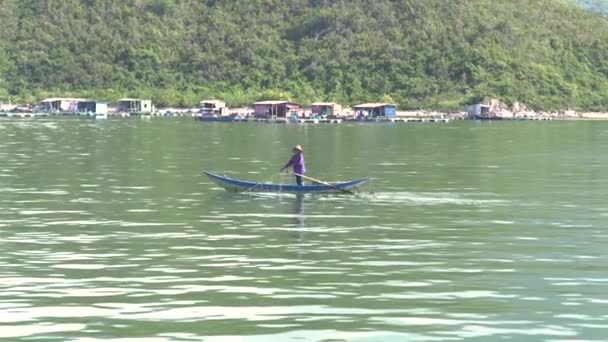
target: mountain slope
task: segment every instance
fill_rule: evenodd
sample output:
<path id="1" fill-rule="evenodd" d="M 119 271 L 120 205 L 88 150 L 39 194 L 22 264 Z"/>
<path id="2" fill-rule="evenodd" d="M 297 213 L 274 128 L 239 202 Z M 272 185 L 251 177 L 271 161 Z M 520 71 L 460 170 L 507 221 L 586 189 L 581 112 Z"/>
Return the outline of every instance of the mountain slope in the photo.
<path id="1" fill-rule="evenodd" d="M 0 96 L 31 100 L 38 96 L 68 94 L 113 99 L 124 95 L 149 96 L 161 103 L 192 105 L 204 97 L 221 97 L 236 105 L 262 98 L 285 98 L 305 102 L 322 99 L 350 103 L 362 101 L 393 100 L 403 108 L 427 107 L 454 108 L 485 97 L 495 97 L 507 102 L 521 101 L 536 108 L 553 109 L 568 107 L 599 110 L 608 102 L 608 22 L 565 1 L 555 0 L 511 0 L 504 3 L 491 0 L 446 1 L 442 0 L 403 0 L 399 1 L 263 0 L 204 1 L 188 0 L 4 0 L 0 13 Z"/>

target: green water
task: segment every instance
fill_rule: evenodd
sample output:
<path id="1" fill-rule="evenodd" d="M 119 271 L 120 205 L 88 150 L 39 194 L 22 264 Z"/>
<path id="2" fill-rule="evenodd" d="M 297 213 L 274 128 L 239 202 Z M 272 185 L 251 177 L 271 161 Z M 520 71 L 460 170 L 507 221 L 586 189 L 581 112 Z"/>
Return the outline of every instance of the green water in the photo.
<path id="1" fill-rule="evenodd" d="M 144 120 L 66 120 L 0 121 L 0 340 L 21 341 L 489 341 L 604 341 L 608 336 L 608 122 L 533 122 L 365 125 L 355 124 L 303 126 L 254 124 L 201 124 L 190 119 L 162 119 Z M 205 169 L 244 179 L 293 183 L 290 176 L 277 174 L 295 144 L 303 144 L 309 175 L 324 180 L 346 180 L 369 176 L 374 179 L 357 195 L 236 194 L 225 192 L 200 174 Z"/>

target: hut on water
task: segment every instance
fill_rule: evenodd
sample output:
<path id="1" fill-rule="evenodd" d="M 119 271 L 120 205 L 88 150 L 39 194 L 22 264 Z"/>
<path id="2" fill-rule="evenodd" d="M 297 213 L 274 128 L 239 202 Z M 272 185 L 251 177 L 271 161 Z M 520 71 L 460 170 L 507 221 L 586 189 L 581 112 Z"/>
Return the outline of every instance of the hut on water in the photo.
<path id="1" fill-rule="evenodd" d="M 221 116 L 227 114 L 228 108 L 225 102 L 217 100 L 205 100 L 200 102 L 199 106 L 200 110 L 199 113 L 202 115 L 216 115 Z"/>
<path id="2" fill-rule="evenodd" d="M 47 98 L 40 102 L 39 106 L 42 111 L 49 112 L 62 113 L 60 112 L 74 113 L 78 111 L 78 104 L 86 99 L 78 98 Z"/>
<path id="3" fill-rule="evenodd" d="M 467 113 L 471 118 L 482 117 L 490 116 L 492 109 L 491 105 L 480 103 L 476 104 L 474 104 L 469 106 L 467 109 Z"/>
<path id="4" fill-rule="evenodd" d="M 121 113 L 138 114 L 152 114 L 154 111 L 154 107 L 151 100 L 138 99 L 132 98 L 123 98 L 118 101 L 117 111 Z"/>
<path id="5" fill-rule="evenodd" d="M 367 103 L 354 106 L 355 113 L 356 117 L 361 118 L 390 118 L 396 116 L 396 105 L 388 103 Z"/>
<path id="6" fill-rule="evenodd" d="M 341 105 L 331 102 L 317 102 L 311 104 L 311 111 L 312 115 L 331 116 L 341 116 L 343 113 L 343 108 Z"/>
<path id="7" fill-rule="evenodd" d="M 300 111 L 300 106 L 295 103 L 287 101 L 263 101 L 259 102 L 254 102 L 254 113 L 256 117 L 281 118 L 285 118 L 289 117 L 292 112 L 296 112 Z"/>

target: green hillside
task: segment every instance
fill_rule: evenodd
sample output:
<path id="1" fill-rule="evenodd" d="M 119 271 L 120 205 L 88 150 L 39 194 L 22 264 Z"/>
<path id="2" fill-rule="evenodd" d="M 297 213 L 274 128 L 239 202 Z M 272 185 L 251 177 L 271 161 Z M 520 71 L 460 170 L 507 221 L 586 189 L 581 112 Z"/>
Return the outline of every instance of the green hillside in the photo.
<path id="1" fill-rule="evenodd" d="M 233 0 L 229 1 L 207 0 L 3 0 L 0 9 L 0 97 L 28 101 L 51 95 L 73 95 L 114 99 L 124 96 L 152 97 L 159 104 L 192 105 L 207 97 L 223 98 L 235 106 L 259 99 L 287 98 L 305 103 L 315 100 L 333 100 L 347 104 L 364 101 L 393 100 L 402 108 L 458 108 L 467 103 L 486 97 L 495 97 L 507 102 L 521 101 L 535 107 L 549 110 L 568 107 L 601 111 L 608 103 L 608 21 L 578 7 L 570 1 L 552 0 L 470 0 L 464 1 L 420 0 Z"/>

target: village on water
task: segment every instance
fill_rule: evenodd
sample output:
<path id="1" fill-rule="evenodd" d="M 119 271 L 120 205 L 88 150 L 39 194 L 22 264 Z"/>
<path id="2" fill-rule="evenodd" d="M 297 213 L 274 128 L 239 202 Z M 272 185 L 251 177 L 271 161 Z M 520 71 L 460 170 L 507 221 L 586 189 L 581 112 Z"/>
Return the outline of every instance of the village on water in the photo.
<path id="1" fill-rule="evenodd" d="M 331 102 L 314 102 L 308 108 L 288 100 L 271 100 L 255 102 L 245 108 L 229 108 L 224 101 L 216 100 L 202 100 L 197 108 L 156 108 L 151 99 L 123 98 L 113 103 L 81 98 L 69 98 L 47 98 L 34 105 L 21 106 L 0 102 L 0 118 L 30 118 L 54 116 L 63 116 L 86 117 L 98 119 L 133 117 L 148 118 L 158 116 L 189 116 L 204 122 L 255 122 L 312 124 L 325 123 L 338 124 L 344 122 L 445 122 L 462 119 L 493 120 L 551 120 L 555 118 L 581 118 L 580 114 L 569 111 L 555 113 L 535 112 L 517 103 L 512 106 L 508 106 L 495 100 L 468 106 L 466 110 L 446 113 L 431 111 L 398 111 L 395 103 L 364 103 L 349 107 Z"/>

